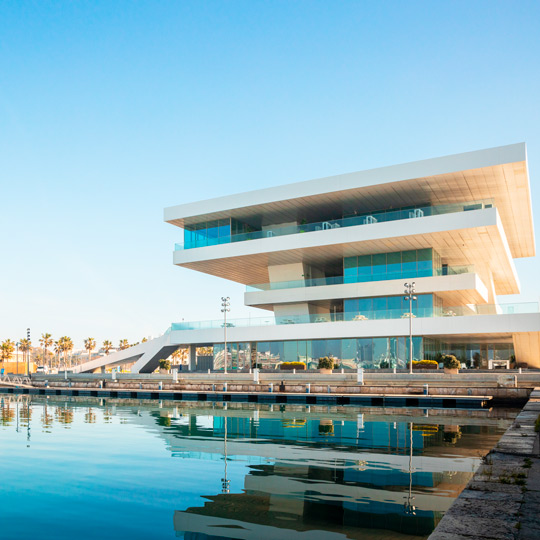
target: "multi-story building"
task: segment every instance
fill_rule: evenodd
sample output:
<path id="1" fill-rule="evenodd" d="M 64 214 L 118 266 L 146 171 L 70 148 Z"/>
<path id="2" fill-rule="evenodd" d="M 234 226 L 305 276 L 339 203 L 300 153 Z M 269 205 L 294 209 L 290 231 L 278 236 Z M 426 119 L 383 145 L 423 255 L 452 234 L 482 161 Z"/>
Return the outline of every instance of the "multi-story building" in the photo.
<path id="1" fill-rule="evenodd" d="M 498 299 L 521 291 L 513 259 L 536 255 L 525 143 L 506 146 L 296 183 L 165 208 L 164 221 L 182 229 L 184 240 L 175 247 L 173 264 L 246 285 L 245 304 L 267 310 L 268 316 L 239 320 L 224 320 L 174 323 L 164 337 L 110 356 L 107 363 L 135 361 L 132 371 L 153 371 L 159 358 L 180 346 L 190 348 L 190 369 L 224 368 L 225 330 L 228 342 L 227 367 L 235 369 L 257 366 L 272 368 L 284 361 L 302 361 L 315 368 L 319 357 L 333 356 L 341 367 L 404 367 L 409 357 L 410 308 L 404 294 L 404 284 L 415 282 L 415 299 L 412 308 L 413 358 L 436 359 L 440 353 L 453 353 L 471 368 L 521 364 L 540 368 L 540 315 L 537 303 L 507 304 Z M 206 346 L 205 358 L 197 360 L 196 350 Z M 100 367 L 92 363 L 83 369 Z"/>
<path id="2" fill-rule="evenodd" d="M 540 368 L 539 352 L 540 318 L 537 303 L 504 304 L 497 298 L 521 292 L 513 259 L 536 255 L 525 143 L 501 147 L 291 184 L 166 208 L 164 221 L 183 229 L 184 243 L 175 245 L 174 264 L 246 285 L 245 304 L 268 310 L 268 317 L 228 321 L 228 367 L 274 366 L 283 361 L 304 361 L 313 366 L 320 356 L 334 356 L 342 367 L 404 367 L 409 355 L 409 306 L 404 294 L 404 283 L 415 283 L 416 299 L 413 303 L 413 358 L 436 358 L 438 353 L 453 353 L 471 366 L 486 367 L 512 360 Z M 175 323 L 171 329 L 171 342 L 189 346 L 213 345 L 215 368 L 223 367 L 224 322 L 215 321 Z"/>

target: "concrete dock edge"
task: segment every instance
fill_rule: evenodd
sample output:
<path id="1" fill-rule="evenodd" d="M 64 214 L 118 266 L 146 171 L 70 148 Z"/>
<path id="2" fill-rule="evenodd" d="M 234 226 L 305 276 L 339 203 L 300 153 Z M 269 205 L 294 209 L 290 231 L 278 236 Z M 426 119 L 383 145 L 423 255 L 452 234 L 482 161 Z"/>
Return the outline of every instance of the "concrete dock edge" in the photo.
<path id="1" fill-rule="evenodd" d="M 540 462 L 539 433 L 536 431 L 540 414 L 540 389 L 534 389 L 528 402 L 494 448 L 484 459 L 482 464 L 472 479 L 442 519 L 428 540 L 540 540 Z"/>

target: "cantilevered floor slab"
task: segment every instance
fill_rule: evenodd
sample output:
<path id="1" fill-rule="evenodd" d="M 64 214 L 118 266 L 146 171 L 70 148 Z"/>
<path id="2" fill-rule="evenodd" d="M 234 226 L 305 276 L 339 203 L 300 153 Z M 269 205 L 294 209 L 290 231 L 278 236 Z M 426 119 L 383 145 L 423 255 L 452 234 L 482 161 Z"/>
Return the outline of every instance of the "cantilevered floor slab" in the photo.
<path id="1" fill-rule="evenodd" d="M 491 199 L 498 208 L 513 258 L 535 256 L 535 245 L 526 148 L 524 143 L 510 145 L 442 157 L 295 183 L 165 208 L 164 221 L 180 227 L 201 222 L 230 217 L 255 225 L 293 222 L 303 220 L 318 221 L 356 211 L 361 212 L 400 206 L 423 204 L 438 205 Z"/>
<path id="2" fill-rule="evenodd" d="M 286 304 L 309 302 L 320 306 L 337 298 L 341 299 L 384 296 L 395 296 L 403 294 L 403 279 L 396 280 L 304 287 L 287 288 L 246 292 L 244 296 L 246 305 L 271 310 L 275 304 L 288 303 Z M 476 273 L 465 273 L 453 275 L 414 278 L 416 294 L 434 293 L 441 298 L 445 307 L 458 306 L 464 306 L 468 304 L 482 304 L 488 302 L 488 289 Z"/>
<path id="3" fill-rule="evenodd" d="M 449 265 L 473 265 L 484 281 L 489 284 L 489 277 L 481 274 L 486 269 L 492 269 L 496 294 L 519 294 L 519 283 L 503 226 L 496 207 L 479 210 L 379 223 L 254 240 L 178 251 L 174 253 L 174 264 L 245 284 L 269 282 L 268 266 L 303 262 L 316 266 L 332 259 L 337 260 L 348 256 L 429 248 L 434 248 Z"/>

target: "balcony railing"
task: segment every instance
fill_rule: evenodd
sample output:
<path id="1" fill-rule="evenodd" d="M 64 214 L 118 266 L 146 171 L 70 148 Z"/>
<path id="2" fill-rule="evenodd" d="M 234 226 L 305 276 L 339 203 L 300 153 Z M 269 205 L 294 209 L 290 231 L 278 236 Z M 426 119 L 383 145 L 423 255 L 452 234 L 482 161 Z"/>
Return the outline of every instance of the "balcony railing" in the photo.
<path id="1" fill-rule="evenodd" d="M 364 214 L 357 216 L 325 221 L 281 227 L 274 227 L 264 230 L 219 237 L 200 237 L 194 240 L 187 241 L 183 244 L 175 243 L 175 251 L 208 246 L 288 235 L 364 225 L 393 221 L 411 219 L 417 219 L 430 216 L 461 212 L 493 207 L 493 200 L 484 200 L 461 203 L 433 206 L 424 206 L 412 209 L 400 210 L 375 211 L 369 214 Z"/>
<path id="2" fill-rule="evenodd" d="M 228 320 L 227 327 L 254 327 L 280 325 L 344 322 L 361 322 L 372 320 L 408 319 L 410 314 L 402 309 L 392 309 L 390 310 L 377 310 L 308 315 L 293 315 L 282 317 L 271 316 L 267 317 L 247 318 Z M 505 304 L 494 305 L 486 304 L 438 308 L 413 308 L 413 318 L 447 317 L 510 314 L 539 313 L 539 307 L 537 302 Z M 200 321 L 173 323 L 171 327 L 171 331 L 186 330 L 216 329 L 224 327 L 223 320 L 210 320 L 208 321 Z"/>
<path id="3" fill-rule="evenodd" d="M 360 277 L 346 276 L 338 276 L 303 280 L 299 280 L 247 285 L 246 292 L 255 292 L 271 290 L 289 289 L 298 288 L 348 284 L 352 283 L 373 282 L 400 279 L 411 279 L 415 278 L 448 275 L 453 275 L 469 273 L 474 273 L 474 265 L 445 267 L 434 270 L 429 269 L 423 270 L 382 273 L 377 273 L 369 275 L 364 275 Z"/>

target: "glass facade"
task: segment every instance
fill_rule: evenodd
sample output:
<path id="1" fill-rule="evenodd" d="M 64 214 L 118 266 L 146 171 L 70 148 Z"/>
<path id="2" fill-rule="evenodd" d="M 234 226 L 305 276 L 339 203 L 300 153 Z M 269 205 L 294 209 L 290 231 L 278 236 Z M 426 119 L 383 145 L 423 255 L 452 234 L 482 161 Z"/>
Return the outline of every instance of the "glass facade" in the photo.
<path id="1" fill-rule="evenodd" d="M 200 247 L 204 246 L 230 242 L 231 232 L 231 218 L 217 220 L 190 225 L 186 225 L 184 229 L 184 242 L 186 247 Z"/>
<path id="2" fill-rule="evenodd" d="M 300 361 L 306 363 L 308 369 L 317 369 L 318 359 L 325 356 L 333 357 L 338 368 L 351 368 L 362 367 L 366 369 L 375 369 L 389 367 L 405 368 L 409 355 L 409 339 L 404 337 L 383 337 L 377 338 L 305 340 L 295 341 L 274 341 L 251 343 L 228 343 L 228 369 L 247 369 L 257 366 L 263 369 L 277 369 L 280 363 Z M 214 369 L 223 369 L 224 362 L 223 343 L 214 345 Z M 415 359 L 423 359 L 423 337 L 413 337 L 413 355 Z"/>
<path id="3" fill-rule="evenodd" d="M 409 357 L 409 337 L 385 337 L 369 338 L 328 339 L 288 341 L 242 342 L 244 343 L 231 342 L 227 344 L 228 354 L 228 370 L 237 370 L 258 367 L 262 369 L 277 369 L 282 362 L 304 362 L 308 369 L 317 369 L 318 359 L 325 356 L 334 358 L 336 368 L 355 369 L 359 367 L 366 369 L 395 368 L 402 369 L 406 367 Z M 453 354 L 469 368 L 488 369 L 490 361 L 513 361 L 514 350 L 512 343 L 476 343 L 472 342 L 451 344 L 437 339 L 417 336 L 413 338 L 413 360 L 431 359 L 438 360 L 442 354 Z M 213 346 L 214 370 L 222 370 L 224 365 L 223 343 L 218 343 Z"/>
<path id="4" fill-rule="evenodd" d="M 409 301 L 405 299 L 404 295 L 392 296 L 344 299 L 344 316 L 345 320 L 353 320 L 360 316 L 369 319 L 375 319 L 379 318 L 383 319 L 407 317 L 409 312 Z M 429 317 L 442 315 L 442 300 L 434 294 L 419 294 L 416 301 L 413 300 L 412 307 L 413 315 L 417 317 Z"/>
<path id="5" fill-rule="evenodd" d="M 442 274 L 441 258 L 432 248 L 426 249 L 356 256 L 344 258 L 344 283 L 351 283 L 421 277 L 427 277 Z"/>
<path id="6" fill-rule="evenodd" d="M 343 227 L 351 227 L 398 220 L 415 219 L 427 216 L 438 215 L 492 207 L 492 201 L 476 201 L 467 203 L 456 203 L 447 205 L 435 206 L 428 205 L 424 206 L 409 207 L 402 209 L 376 210 L 368 213 L 354 214 L 350 217 L 331 219 L 325 221 L 305 223 L 283 226 L 278 225 L 262 232 L 261 227 L 255 228 L 237 221 L 235 229 L 234 219 L 222 221 L 232 221 L 227 242 L 245 241 L 270 237 L 309 232 L 319 231 Z M 177 244 L 175 249 L 187 249 L 196 247 L 226 243 L 218 240 L 223 236 L 206 236 L 202 238 L 198 235 L 193 242 L 189 233 L 185 234 L 185 238 L 190 240 L 181 245 Z M 204 230 L 205 226 L 211 229 L 215 228 L 217 222 L 213 221 L 205 224 L 190 225 L 186 226 L 191 232 Z"/>
<path id="7" fill-rule="evenodd" d="M 510 362 L 510 368 L 514 360 L 514 350 L 512 342 L 489 343 L 466 342 L 458 343 L 449 343 L 442 340 L 430 338 L 424 338 L 424 354 L 427 359 L 437 359 L 442 354 L 453 354 L 463 363 L 469 368 L 474 369 L 474 368 L 487 369 L 490 367 L 490 362 Z"/>

